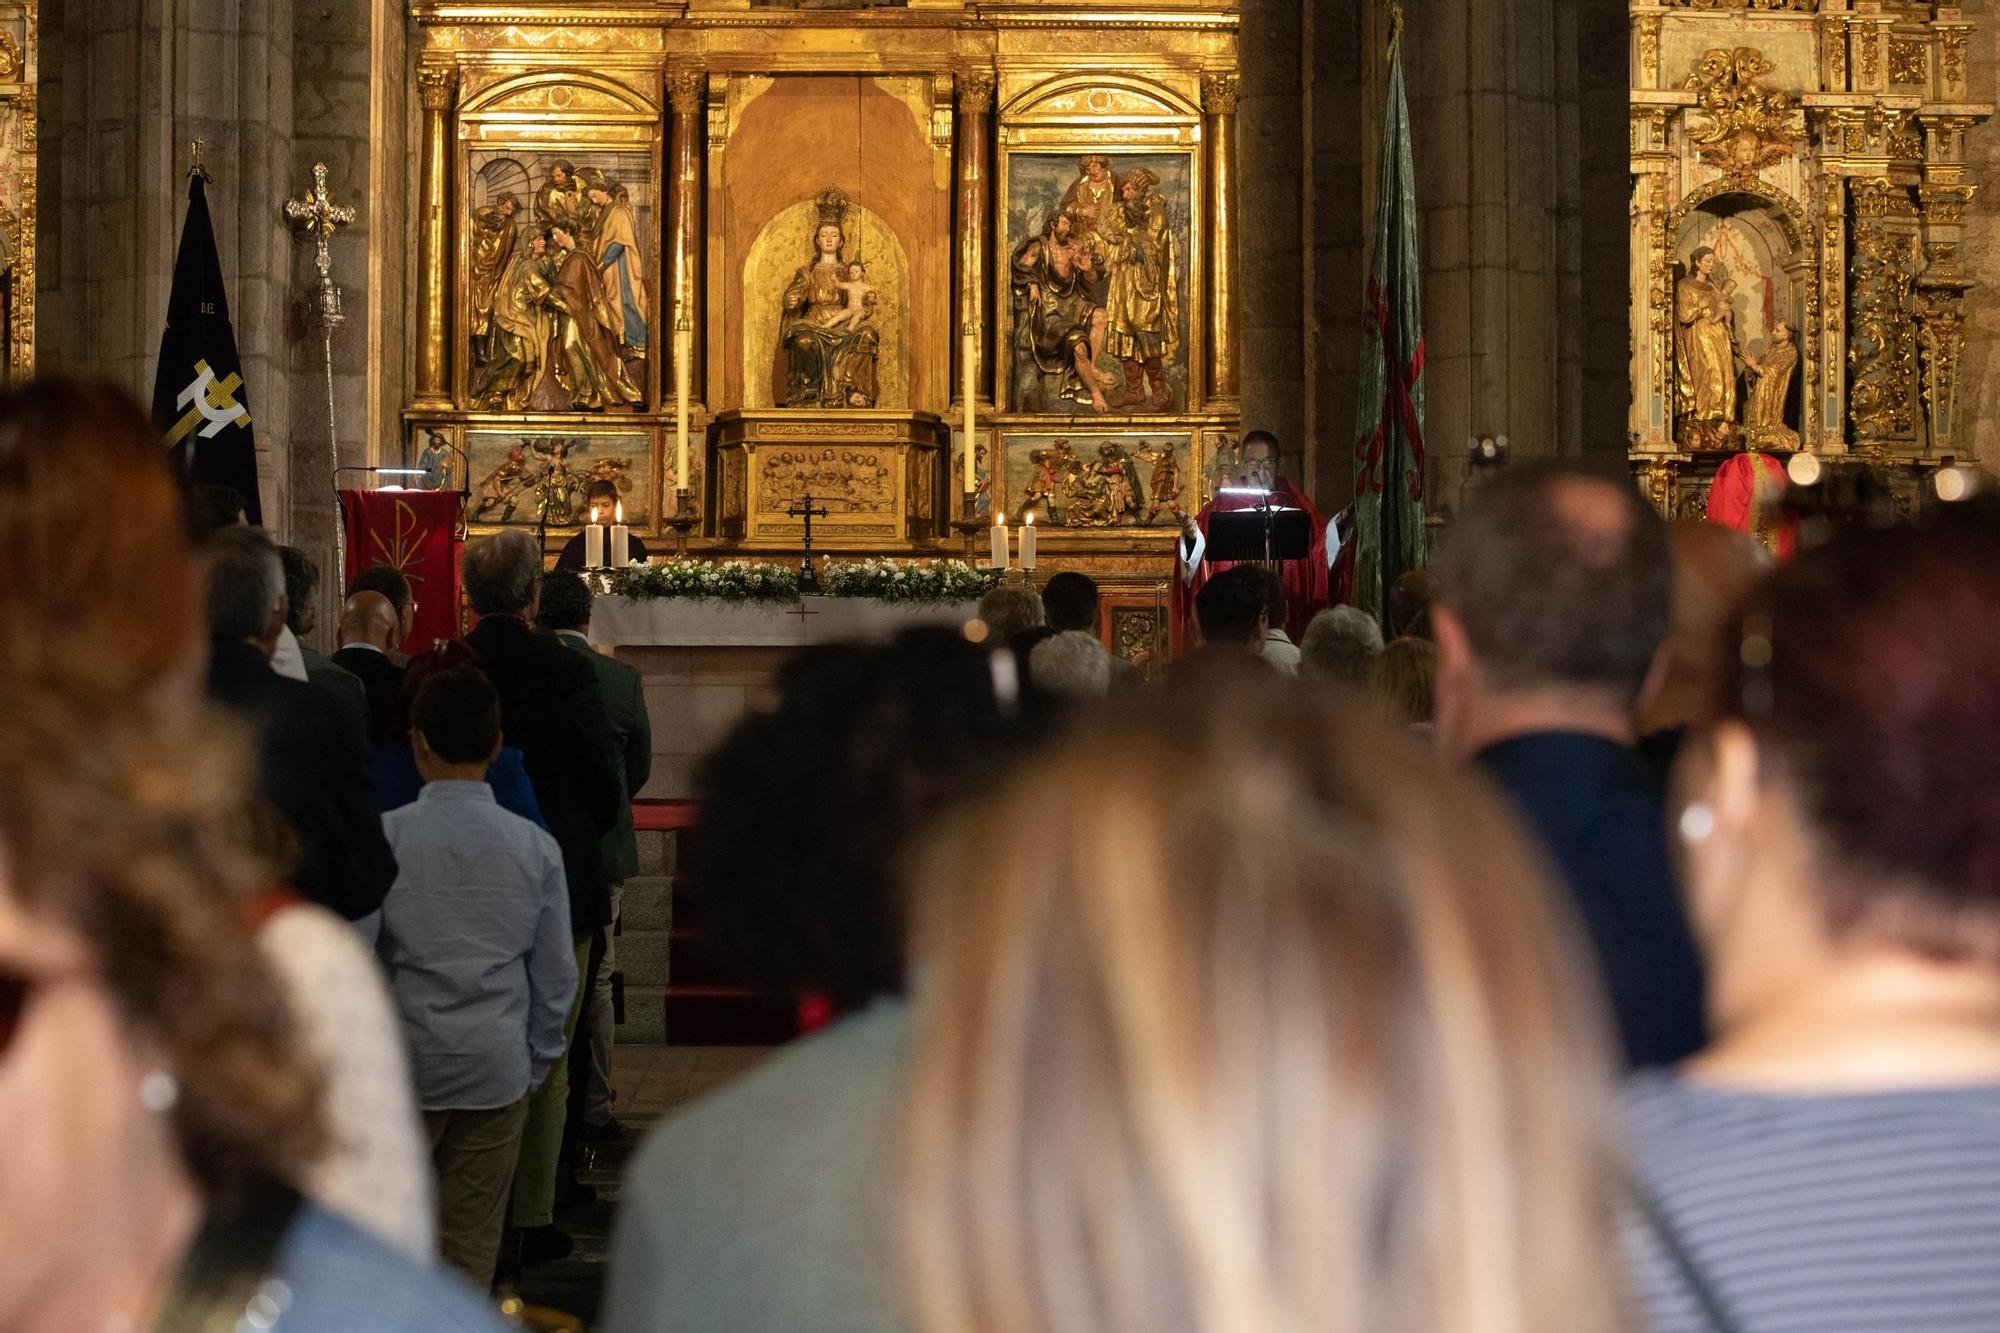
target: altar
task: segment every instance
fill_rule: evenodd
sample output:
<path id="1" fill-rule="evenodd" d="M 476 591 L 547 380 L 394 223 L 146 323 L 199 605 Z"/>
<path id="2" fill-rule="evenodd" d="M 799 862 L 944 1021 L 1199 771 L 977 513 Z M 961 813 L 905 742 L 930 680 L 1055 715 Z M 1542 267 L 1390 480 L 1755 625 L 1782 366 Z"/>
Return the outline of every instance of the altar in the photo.
<path id="1" fill-rule="evenodd" d="M 652 777 L 638 795 L 649 800 L 682 800 L 694 797 L 694 779 L 700 761 L 748 711 L 765 703 L 778 670 L 801 648 L 840 641 L 882 642 L 906 629 L 924 625 L 959 626 L 974 615 L 972 603 L 896 603 L 857 597 L 805 597 L 794 603 L 736 603 L 688 598 L 637 599 L 602 595 L 595 600 L 589 634 L 592 643 L 639 670 L 653 729 Z"/>

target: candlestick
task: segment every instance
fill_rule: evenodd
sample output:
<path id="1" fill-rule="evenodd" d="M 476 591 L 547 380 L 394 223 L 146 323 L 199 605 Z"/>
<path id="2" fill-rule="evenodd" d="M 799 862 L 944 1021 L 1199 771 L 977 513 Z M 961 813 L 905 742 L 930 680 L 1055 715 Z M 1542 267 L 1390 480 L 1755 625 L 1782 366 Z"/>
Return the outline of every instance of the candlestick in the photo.
<path id="1" fill-rule="evenodd" d="M 606 537 L 606 529 L 604 525 L 592 523 L 584 528 L 584 563 L 587 568 L 601 568 L 605 563 Z"/>
<path id="2" fill-rule="evenodd" d="M 976 334 L 968 329 L 962 338 L 962 388 L 964 423 L 964 491 L 971 492 L 977 490 L 975 450 L 975 406 L 978 347 Z"/>
<path id="3" fill-rule="evenodd" d="M 676 459 L 676 489 L 685 492 L 689 487 L 689 407 L 691 372 L 691 330 L 687 327 L 684 316 L 675 333 Z"/>
<path id="4" fill-rule="evenodd" d="M 1009 564 L 1009 539 L 1003 516 L 996 515 L 996 519 L 991 531 L 991 553 L 990 568 L 1005 570 Z"/>
<path id="5" fill-rule="evenodd" d="M 622 510 L 622 501 L 615 503 L 613 524 L 610 529 L 610 563 L 613 568 L 625 568 L 630 562 L 630 529 L 624 522 Z"/>
<path id="6" fill-rule="evenodd" d="M 1024 571 L 1034 571 L 1037 562 L 1036 547 L 1036 532 L 1033 513 L 1029 512 L 1021 532 L 1019 554 L 1019 564 Z"/>

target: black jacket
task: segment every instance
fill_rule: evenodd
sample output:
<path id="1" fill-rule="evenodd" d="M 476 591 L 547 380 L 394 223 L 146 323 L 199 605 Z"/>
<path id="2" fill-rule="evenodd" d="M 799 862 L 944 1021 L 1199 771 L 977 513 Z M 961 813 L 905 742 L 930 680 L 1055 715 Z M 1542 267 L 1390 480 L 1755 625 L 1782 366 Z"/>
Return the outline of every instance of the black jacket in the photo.
<path id="1" fill-rule="evenodd" d="M 562 852 L 567 880 L 573 933 L 581 936 L 611 923 L 609 880 L 602 857 L 601 838 L 614 828 L 626 799 L 622 776 L 609 759 L 615 747 L 595 671 L 585 658 L 563 646 L 553 635 L 537 632 L 516 617 L 485 616 L 466 638 L 500 697 L 504 743 L 519 749 L 545 819 Z"/>
<path id="2" fill-rule="evenodd" d="M 1663 795 L 1638 753 L 1607 738 L 1577 733 L 1546 732 L 1508 738 L 1478 755 L 1479 764 L 1511 798 L 1530 830 L 1539 836 L 1566 883 L 1577 915 L 1588 936 L 1629 1067 L 1674 1064 L 1705 1045 L 1704 971 L 1668 853 Z"/>
<path id="3" fill-rule="evenodd" d="M 405 675 L 404 669 L 393 664 L 384 653 L 361 647 L 346 647 L 333 654 L 331 661 L 360 679 L 366 693 L 369 737 L 371 744 L 378 745 L 385 743 L 393 731 Z"/>
<path id="4" fill-rule="evenodd" d="M 240 641 L 214 640 L 208 682 L 209 698 L 244 719 L 256 730 L 259 747 L 259 791 L 287 820 L 299 842 L 299 860 L 290 882 L 300 894 L 352 920 L 377 911 L 396 876 L 396 862 L 384 835 L 366 741 L 348 706 L 327 690 L 276 674 L 258 648 Z"/>

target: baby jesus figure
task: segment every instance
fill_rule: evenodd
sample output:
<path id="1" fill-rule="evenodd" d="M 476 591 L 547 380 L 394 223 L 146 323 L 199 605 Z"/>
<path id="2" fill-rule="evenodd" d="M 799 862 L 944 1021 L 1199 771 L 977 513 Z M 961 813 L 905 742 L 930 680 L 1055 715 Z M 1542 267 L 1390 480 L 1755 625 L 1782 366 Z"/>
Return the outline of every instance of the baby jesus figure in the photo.
<path id="1" fill-rule="evenodd" d="M 869 318 L 878 302 L 877 288 L 865 279 L 865 265 L 857 261 L 847 264 L 848 280 L 836 283 L 837 287 L 846 293 L 847 305 L 834 319 L 829 327 L 845 327 L 850 330 L 856 330 Z"/>

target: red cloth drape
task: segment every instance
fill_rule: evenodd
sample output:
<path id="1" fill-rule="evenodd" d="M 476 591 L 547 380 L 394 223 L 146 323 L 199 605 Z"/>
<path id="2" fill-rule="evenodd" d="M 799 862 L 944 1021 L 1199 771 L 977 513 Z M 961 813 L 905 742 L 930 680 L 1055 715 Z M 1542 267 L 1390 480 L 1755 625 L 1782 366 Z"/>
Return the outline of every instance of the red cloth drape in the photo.
<path id="1" fill-rule="evenodd" d="M 1313 545 L 1307 559 L 1281 562 L 1280 575 L 1287 597 L 1286 631 L 1296 644 L 1315 613 L 1329 605 L 1331 591 L 1326 546 L 1325 523 L 1310 501 L 1289 482 L 1280 477 L 1272 489 L 1272 504 L 1305 509 L 1310 519 Z M 1220 562 L 1204 558 L 1188 579 L 1185 568 L 1176 569 L 1174 603 L 1175 644 L 1191 644 L 1194 640 L 1193 600 L 1201 587 L 1211 576 L 1232 567 L 1235 562 Z M 1252 495 L 1218 495 L 1196 515 L 1196 525 L 1207 539 L 1211 514 L 1258 508 L 1259 498 Z"/>
<path id="2" fill-rule="evenodd" d="M 386 563 L 402 572 L 409 582 L 418 607 L 414 625 L 403 651 L 422 652 L 435 640 L 459 637 L 459 545 L 456 536 L 460 495 L 450 491 L 342 490 L 338 495 L 346 537 L 345 581 L 350 582 L 362 569 Z"/>
<path id="3" fill-rule="evenodd" d="M 1784 466 L 1771 454 L 1741 453 L 1724 461 L 1718 468 L 1707 500 L 1707 520 L 1754 536 L 1782 562 L 1794 554 L 1797 521 L 1781 507 L 1789 482 Z"/>

